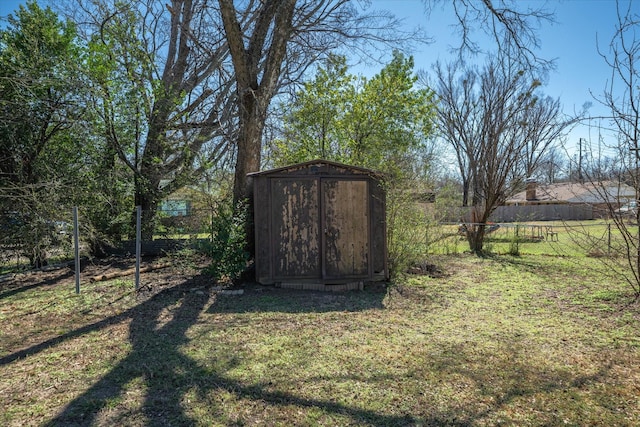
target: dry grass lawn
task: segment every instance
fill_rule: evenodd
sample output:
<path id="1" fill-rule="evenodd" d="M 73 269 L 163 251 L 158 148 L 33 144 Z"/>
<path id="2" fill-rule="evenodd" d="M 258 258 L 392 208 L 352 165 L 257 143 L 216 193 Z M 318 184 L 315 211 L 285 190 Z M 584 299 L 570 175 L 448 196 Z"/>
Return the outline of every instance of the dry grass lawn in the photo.
<path id="1" fill-rule="evenodd" d="M 429 259 L 444 273 L 438 277 L 410 276 L 399 286 L 333 294 L 246 285 L 244 295 L 220 296 L 206 277 L 185 265 L 144 274 L 142 292 L 134 292 L 132 278 L 82 284 L 81 294 L 75 295 L 72 275 L 67 270 L 22 276 L 0 284 L 0 426 L 101 426 L 124 425 L 132 426 L 351 425 L 363 426 L 640 425 L 640 310 L 625 285 L 594 274 L 588 258 L 576 263 L 565 257 L 538 256 L 477 258 L 466 254 Z"/>

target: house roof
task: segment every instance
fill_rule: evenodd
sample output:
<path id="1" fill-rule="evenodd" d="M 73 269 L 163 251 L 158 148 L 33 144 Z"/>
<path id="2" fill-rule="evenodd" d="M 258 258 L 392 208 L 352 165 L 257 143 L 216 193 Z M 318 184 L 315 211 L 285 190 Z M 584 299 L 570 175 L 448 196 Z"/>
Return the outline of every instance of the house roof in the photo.
<path id="1" fill-rule="evenodd" d="M 263 171 L 248 173 L 247 176 L 257 176 L 273 174 L 277 174 L 283 172 L 290 172 L 296 170 L 305 169 L 313 167 L 325 167 L 327 166 L 347 170 L 361 174 L 369 175 L 375 177 L 380 178 L 384 175 L 379 172 L 361 167 L 349 165 L 322 159 L 313 160 L 301 163 L 289 165 L 284 167 Z"/>
<path id="2" fill-rule="evenodd" d="M 523 191 L 516 194 L 511 198 L 506 201 L 506 204 L 555 203 L 597 204 L 611 202 L 624 202 L 636 198 L 636 193 L 634 188 L 625 184 L 613 181 L 603 181 L 605 182 L 587 183 L 564 183 L 544 185 L 538 185 L 536 188 L 536 200 L 527 200 L 526 196 L 527 192 Z"/>

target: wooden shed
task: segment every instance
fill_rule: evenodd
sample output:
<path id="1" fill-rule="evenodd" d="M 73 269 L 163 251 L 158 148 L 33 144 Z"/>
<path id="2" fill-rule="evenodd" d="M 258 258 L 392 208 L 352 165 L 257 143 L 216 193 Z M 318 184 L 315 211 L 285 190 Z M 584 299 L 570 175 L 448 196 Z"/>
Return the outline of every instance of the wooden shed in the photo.
<path id="1" fill-rule="evenodd" d="M 248 174 L 253 181 L 254 201 L 255 251 L 256 279 L 261 283 L 308 289 L 328 289 L 334 285 L 343 290 L 348 285 L 360 285 L 364 282 L 388 279 L 386 232 L 385 194 L 380 174 L 370 170 L 324 160 L 315 160 L 277 169 Z"/>

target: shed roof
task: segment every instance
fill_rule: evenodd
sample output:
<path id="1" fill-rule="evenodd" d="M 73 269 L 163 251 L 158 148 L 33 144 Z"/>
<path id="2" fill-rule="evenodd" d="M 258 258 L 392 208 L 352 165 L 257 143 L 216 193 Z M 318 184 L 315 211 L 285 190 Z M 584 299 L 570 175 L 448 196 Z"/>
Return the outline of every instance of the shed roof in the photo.
<path id="1" fill-rule="evenodd" d="M 297 170 L 313 167 L 317 167 L 328 166 L 341 169 L 349 170 L 359 174 L 364 174 L 381 179 L 384 175 L 380 172 L 365 168 L 336 162 L 323 159 L 315 159 L 310 161 L 290 165 L 283 167 L 262 171 L 252 172 L 246 175 L 251 177 L 256 176 L 261 176 L 286 172 L 291 172 Z"/>
<path id="2" fill-rule="evenodd" d="M 536 188 L 536 199 L 532 201 L 527 200 L 525 191 L 516 194 L 511 198 L 507 200 L 506 204 L 527 203 L 562 203 L 593 204 L 607 203 L 607 201 L 614 201 L 619 202 L 635 198 L 635 189 L 625 184 L 613 181 L 603 181 L 605 182 L 587 183 L 564 183 L 544 185 L 538 185 Z"/>

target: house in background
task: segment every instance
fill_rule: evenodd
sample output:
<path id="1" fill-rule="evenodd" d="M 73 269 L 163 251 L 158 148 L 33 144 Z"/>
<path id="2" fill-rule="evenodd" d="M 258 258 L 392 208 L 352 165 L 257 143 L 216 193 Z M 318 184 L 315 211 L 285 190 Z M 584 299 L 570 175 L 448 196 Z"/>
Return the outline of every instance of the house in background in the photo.
<path id="1" fill-rule="evenodd" d="M 558 220 L 588 220 L 598 218 L 607 218 L 610 214 L 610 205 L 615 209 L 628 204 L 636 199 L 636 192 L 634 188 L 625 184 L 614 181 L 609 181 L 593 183 L 563 183 L 544 185 L 538 185 L 536 181 L 530 179 L 525 190 L 516 194 L 505 202 L 505 205 L 498 208 L 491 217 L 492 221 L 501 222 Z"/>

